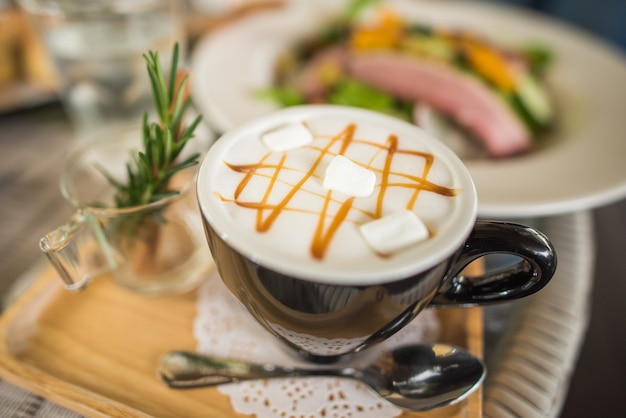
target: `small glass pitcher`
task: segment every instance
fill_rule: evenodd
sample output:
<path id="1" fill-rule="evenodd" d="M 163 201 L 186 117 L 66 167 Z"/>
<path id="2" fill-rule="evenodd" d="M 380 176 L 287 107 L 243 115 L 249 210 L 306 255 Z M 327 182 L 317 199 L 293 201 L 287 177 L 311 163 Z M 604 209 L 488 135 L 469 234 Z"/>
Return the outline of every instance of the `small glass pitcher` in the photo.
<path id="1" fill-rule="evenodd" d="M 61 190 L 64 196 L 77 210 L 68 222 L 40 239 L 40 248 L 58 272 L 68 290 L 78 290 L 84 288 L 92 278 L 105 273 L 118 285 L 136 292 L 151 295 L 182 292 L 192 289 L 204 279 L 212 264 L 206 245 L 195 194 L 196 166 L 180 171 L 170 180 L 170 187 L 181 192 L 146 205 L 117 209 L 112 204 L 115 189 L 103 174 L 102 169 L 121 182 L 125 182 L 126 166 L 132 150 L 137 150 L 141 141 L 141 130 L 137 127 L 129 127 L 105 133 L 73 153 L 65 164 L 61 179 Z M 208 144 L 195 137 L 186 145 L 186 153 L 207 151 Z"/>

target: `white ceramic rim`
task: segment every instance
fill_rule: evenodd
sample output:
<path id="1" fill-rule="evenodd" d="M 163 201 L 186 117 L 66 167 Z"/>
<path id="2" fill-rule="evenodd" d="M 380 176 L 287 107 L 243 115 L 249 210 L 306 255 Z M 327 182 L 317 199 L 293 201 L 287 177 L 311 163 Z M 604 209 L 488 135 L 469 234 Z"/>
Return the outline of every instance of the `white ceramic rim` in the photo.
<path id="1" fill-rule="evenodd" d="M 227 133 L 217 140 L 203 160 L 198 174 L 197 187 L 198 202 L 203 216 L 219 237 L 235 250 L 255 263 L 283 274 L 293 277 L 326 283 L 364 285 L 388 282 L 412 276 L 431 268 L 456 252 L 462 245 L 474 227 L 477 210 L 476 191 L 469 172 L 458 157 L 450 149 L 418 127 L 394 118 L 366 110 L 340 106 L 324 105 L 312 105 L 287 108 L 249 121 Z M 215 183 L 220 180 L 211 175 L 211 167 L 221 164 L 221 156 L 225 154 L 236 138 L 270 130 L 289 123 L 298 123 L 308 118 L 319 117 L 327 114 L 357 119 L 364 119 L 377 123 L 394 124 L 393 131 L 400 135 L 422 136 L 426 139 L 431 150 L 450 168 L 455 184 L 463 192 L 455 197 L 461 207 L 447 220 L 445 225 L 427 246 L 407 250 L 395 255 L 393 264 L 366 260 L 358 265 L 336 267 L 312 260 L 308 261 L 277 257 L 268 251 L 259 235 L 253 232 L 249 234 L 237 233 L 238 226 L 228 214 L 224 203 L 211 192 Z"/>

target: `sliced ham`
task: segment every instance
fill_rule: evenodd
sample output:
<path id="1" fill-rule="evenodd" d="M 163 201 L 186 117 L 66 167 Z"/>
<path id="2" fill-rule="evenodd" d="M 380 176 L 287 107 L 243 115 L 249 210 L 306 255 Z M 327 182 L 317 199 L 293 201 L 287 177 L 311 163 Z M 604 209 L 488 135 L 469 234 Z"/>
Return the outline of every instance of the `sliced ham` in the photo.
<path id="1" fill-rule="evenodd" d="M 356 54 L 350 57 L 347 64 L 347 71 L 352 77 L 404 99 L 423 101 L 440 112 L 449 116 L 483 142 L 490 155 L 498 157 L 515 154 L 527 150 L 531 144 L 530 134 L 522 123 L 502 101 L 489 88 L 479 81 L 445 65 L 435 62 L 397 54 L 380 53 Z"/>

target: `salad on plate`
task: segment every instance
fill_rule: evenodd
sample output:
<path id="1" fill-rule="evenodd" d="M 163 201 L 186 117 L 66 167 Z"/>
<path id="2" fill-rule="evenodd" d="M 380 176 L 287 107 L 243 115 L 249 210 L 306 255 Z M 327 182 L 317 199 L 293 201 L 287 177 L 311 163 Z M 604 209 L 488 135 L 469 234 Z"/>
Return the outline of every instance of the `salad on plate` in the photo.
<path id="1" fill-rule="evenodd" d="M 531 150 L 554 125 L 555 114 L 553 101 L 543 80 L 552 58 L 549 50 L 542 45 L 509 46 L 503 45 L 470 29 L 438 27 L 405 21 L 401 15 L 377 2 L 356 0 L 341 17 L 327 24 L 315 35 L 297 43 L 280 55 L 275 64 L 273 85 L 258 92 L 259 96 L 285 106 L 315 103 L 328 103 L 367 108 L 396 116 L 421 126 L 451 145 L 462 157 L 483 156 L 499 158 L 522 154 Z"/>

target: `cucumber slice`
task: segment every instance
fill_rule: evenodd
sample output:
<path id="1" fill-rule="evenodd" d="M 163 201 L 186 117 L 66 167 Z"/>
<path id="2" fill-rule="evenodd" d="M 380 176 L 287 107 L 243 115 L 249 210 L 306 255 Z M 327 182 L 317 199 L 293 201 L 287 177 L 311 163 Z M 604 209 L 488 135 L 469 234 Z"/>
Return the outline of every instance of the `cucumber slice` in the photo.
<path id="1" fill-rule="evenodd" d="M 519 81 L 515 94 L 519 100 L 521 106 L 523 106 L 528 116 L 533 119 L 534 124 L 545 127 L 551 123 L 554 115 L 552 105 L 546 93 L 539 84 L 534 77 L 529 74 L 525 74 Z"/>

